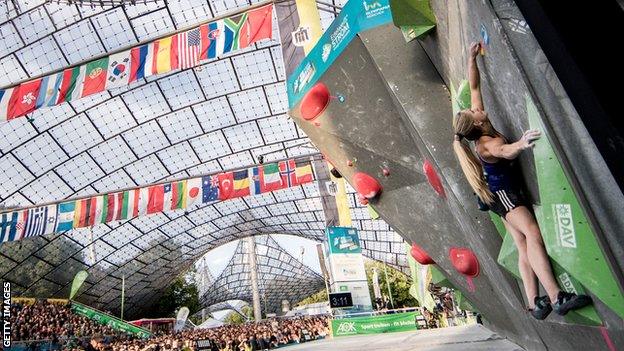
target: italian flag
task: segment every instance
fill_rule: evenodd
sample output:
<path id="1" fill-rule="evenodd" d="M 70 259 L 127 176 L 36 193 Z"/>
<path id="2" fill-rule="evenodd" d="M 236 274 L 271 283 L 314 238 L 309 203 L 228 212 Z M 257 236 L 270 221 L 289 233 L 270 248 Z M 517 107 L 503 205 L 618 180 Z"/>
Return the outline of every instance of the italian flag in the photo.
<path id="1" fill-rule="evenodd" d="M 272 164 L 267 164 L 262 166 L 263 176 L 262 192 L 268 192 L 281 189 L 283 188 L 282 179 L 279 170 L 278 164 L 274 163 Z"/>

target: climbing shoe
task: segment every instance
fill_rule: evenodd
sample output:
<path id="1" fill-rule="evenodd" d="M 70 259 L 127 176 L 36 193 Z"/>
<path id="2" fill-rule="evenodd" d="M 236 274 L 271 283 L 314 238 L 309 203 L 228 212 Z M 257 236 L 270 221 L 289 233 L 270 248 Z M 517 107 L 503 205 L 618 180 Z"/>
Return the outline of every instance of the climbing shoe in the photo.
<path id="1" fill-rule="evenodd" d="M 534 300 L 535 308 L 533 309 L 528 309 L 533 317 L 539 320 L 543 320 L 549 315 L 552 310 L 551 304 L 548 296 L 544 296 L 540 297 L 536 296 Z"/>
<path id="2" fill-rule="evenodd" d="M 584 295 L 579 295 L 562 291 L 561 290 L 558 294 L 557 300 L 554 304 L 554 308 L 557 313 L 562 316 L 567 314 L 571 310 L 579 309 L 588 305 L 592 303 L 591 297 Z"/>

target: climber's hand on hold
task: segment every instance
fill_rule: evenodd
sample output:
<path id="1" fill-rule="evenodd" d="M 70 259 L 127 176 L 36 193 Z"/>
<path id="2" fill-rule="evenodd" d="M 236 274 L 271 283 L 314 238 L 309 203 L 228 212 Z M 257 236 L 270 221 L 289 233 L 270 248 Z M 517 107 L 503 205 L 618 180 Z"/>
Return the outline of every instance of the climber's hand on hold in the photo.
<path id="1" fill-rule="evenodd" d="M 474 59 L 479 55 L 480 49 L 480 43 L 478 42 L 475 42 L 471 43 L 469 50 L 470 57 L 473 59 Z"/>
<path id="2" fill-rule="evenodd" d="M 538 130 L 526 130 L 523 135 L 519 141 L 519 145 L 521 150 L 524 150 L 535 147 L 535 141 L 538 140 L 541 136 L 541 132 Z"/>

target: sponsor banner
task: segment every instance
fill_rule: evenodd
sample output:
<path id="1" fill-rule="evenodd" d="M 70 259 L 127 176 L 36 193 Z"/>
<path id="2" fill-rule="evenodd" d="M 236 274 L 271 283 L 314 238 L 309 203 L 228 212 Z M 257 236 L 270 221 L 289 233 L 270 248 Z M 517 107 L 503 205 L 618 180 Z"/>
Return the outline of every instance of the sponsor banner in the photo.
<path id="1" fill-rule="evenodd" d="M 363 258 L 361 254 L 330 254 L 330 264 L 332 277 L 335 283 L 349 281 L 356 281 L 367 280 L 366 275 Z"/>
<path id="2" fill-rule="evenodd" d="M 368 311 L 372 310 L 372 303 L 368 286 L 368 282 L 366 281 L 352 282 L 340 282 L 336 283 L 335 292 L 350 292 L 352 297 L 353 307 L 356 310 Z"/>
<path id="3" fill-rule="evenodd" d="M 328 238 L 330 254 L 358 254 L 362 252 L 357 231 L 357 228 L 343 227 L 328 227 L 326 230 Z"/>
<path id="4" fill-rule="evenodd" d="M 420 314 L 417 312 L 408 312 L 406 313 L 398 313 L 367 317 L 359 317 L 331 320 L 332 336 L 342 336 L 396 332 L 417 330 L 416 317 Z"/>
<path id="5" fill-rule="evenodd" d="M 287 70 L 288 76 L 287 89 L 290 109 L 297 104 L 310 87 L 320 78 L 358 33 L 378 26 L 392 22 L 389 0 L 350 0 L 306 57 L 301 59 L 297 68 L 291 72 Z M 291 53 L 284 51 L 284 61 L 288 63 L 293 61 Z M 294 27 L 288 34 L 295 32 Z M 280 19 L 280 28 L 283 23 Z"/>
<path id="6" fill-rule="evenodd" d="M 146 338 L 150 336 L 150 332 L 144 329 L 126 322 L 122 320 L 75 302 L 72 302 L 71 309 L 73 313 L 84 316 L 97 322 L 106 325 L 115 330 L 135 335 L 139 337 Z"/>

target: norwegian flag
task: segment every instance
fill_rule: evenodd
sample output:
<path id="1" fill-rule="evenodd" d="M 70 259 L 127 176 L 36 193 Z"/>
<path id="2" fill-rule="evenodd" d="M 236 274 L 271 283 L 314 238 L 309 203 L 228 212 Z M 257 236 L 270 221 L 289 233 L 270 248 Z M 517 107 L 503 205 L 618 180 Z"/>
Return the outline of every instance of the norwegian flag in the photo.
<path id="1" fill-rule="evenodd" d="M 178 58 L 180 69 L 184 69 L 189 68 L 196 66 L 200 58 L 201 44 L 200 28 L 196 28 L 186 32 L 180 33 L 178 39 Z"/>

